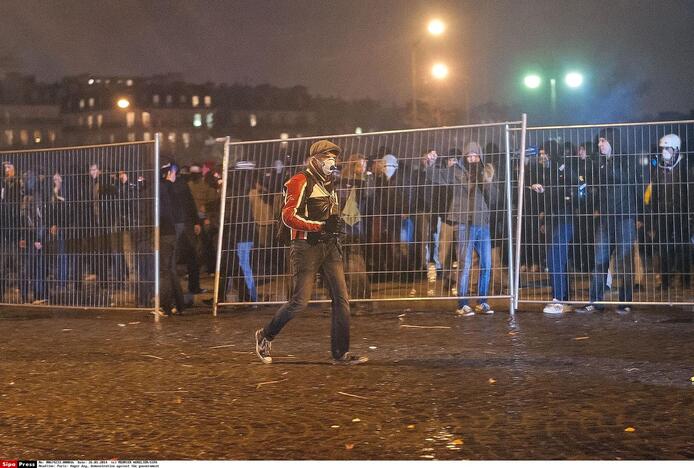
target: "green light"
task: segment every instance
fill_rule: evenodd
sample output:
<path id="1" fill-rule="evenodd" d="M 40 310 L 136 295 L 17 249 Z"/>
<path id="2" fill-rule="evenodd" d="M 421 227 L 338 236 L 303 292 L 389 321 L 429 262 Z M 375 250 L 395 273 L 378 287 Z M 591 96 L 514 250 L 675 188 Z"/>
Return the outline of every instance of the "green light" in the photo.
<path id="1" fill-rule="evenodd" d="M 533 74 L 529 75 L 527 75 L 524 79 L 524 83 L 527 88 L 533 89 L 538 88 L 541 84 L 542 80 L 541 80 L 540 76 Z"/>
<path id="2" fill-rule="evenodd" d="M 581 86 L 583 82 L 583 77 L 581 73 L 575 72 L 569 72 L 565 77 L 565 81 L 566 85 L 572 88 L 577 88 Z"/>

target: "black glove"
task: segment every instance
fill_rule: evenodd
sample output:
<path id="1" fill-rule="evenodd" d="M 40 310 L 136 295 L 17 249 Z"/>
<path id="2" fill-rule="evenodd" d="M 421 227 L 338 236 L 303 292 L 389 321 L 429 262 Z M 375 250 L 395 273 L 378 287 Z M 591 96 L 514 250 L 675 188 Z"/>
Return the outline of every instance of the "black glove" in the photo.
<path id="1" fill-rule="evenodd" d="M 344 227 L 344 222 L 340 216 L 336 215 L 331 215 L 326 221 L 322 231 L 329 234 L 342 234 Z"/>

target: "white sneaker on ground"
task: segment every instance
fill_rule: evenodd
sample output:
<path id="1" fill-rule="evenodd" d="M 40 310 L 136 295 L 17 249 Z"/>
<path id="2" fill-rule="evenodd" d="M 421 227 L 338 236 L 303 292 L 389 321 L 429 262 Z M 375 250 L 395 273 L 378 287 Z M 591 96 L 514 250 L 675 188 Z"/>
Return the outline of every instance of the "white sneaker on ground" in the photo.
<path id="1" fill-rule="evenodd" d="M 463 307 L 456 310 L 456 314 L 460 316 L 466 317 L 475 315 L 475 313 L 472 308 L 468 305 L 464 305 Z"/>
<path id="2" fill-rule="evenodd" d="M 553 299 L 553 302 L 546 305 L 543 310 L 543 313 L 550 314 L 562 314 L 568 310 L 568 306 L 559 302 L 557 299 Z"/>
<path id="3" fill-rule="evenodd" d="M 479 304 L 475 307 L 475 311 L 477 314 L 481 314 L 488 315 L 494 314 L 494 311 L 488 303 L 484 302 Z"/>

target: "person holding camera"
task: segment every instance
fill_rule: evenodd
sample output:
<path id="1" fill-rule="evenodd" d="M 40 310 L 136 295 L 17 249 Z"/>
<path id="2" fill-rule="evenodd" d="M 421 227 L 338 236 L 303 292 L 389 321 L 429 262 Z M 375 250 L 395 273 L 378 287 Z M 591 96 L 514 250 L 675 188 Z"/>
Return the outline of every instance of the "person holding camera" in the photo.
<path id="1" fill-rule="evenodd" d="M 331 353 L 335 364 L 358 364 L 366 362 L 368 357 L 349 355 L 349 328 L 350 312 L 349 297 L 344 272 L 342 247 L 340 237 L 344 222 L 340 217 L 340 210 L 334 177 L 337 167 L 337 159 L 341 152 L 340 147 L 325 139 L 311 144 L 306 168 L 285 182 L 285 195 L 281 218 L 284 225 L 289 229 L 290 257 L 292 276 L 292 290 L 290 300 L 282 306 L 268 324 L 255 332 L 255 345 L 256 353 L 263 363 L 272 364 L 271 343 L 289 321 L 298 313 L 306 309 L 311 296 L 317 273 L 320 271 L 332 299 Z"/>

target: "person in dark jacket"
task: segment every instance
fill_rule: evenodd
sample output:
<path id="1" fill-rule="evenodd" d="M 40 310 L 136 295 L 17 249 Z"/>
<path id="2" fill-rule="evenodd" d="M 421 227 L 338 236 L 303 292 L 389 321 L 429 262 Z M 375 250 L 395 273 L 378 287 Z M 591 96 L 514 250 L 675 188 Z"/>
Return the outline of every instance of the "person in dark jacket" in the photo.
<path id="1" fill-rule="evenodd" d="M 19 284 L 21 303 L 29 303 L 30 283 L 33 294 L 32 304 L 43 304 L 47 302 L 45 283 L 45 241 L 46 233 L 44 205 L 42 201 L 38 178 L 33 170 L 27 170 L 22 177 L 23 194 L 19 217 L 19 239 L 18 243 L 19 251 Z"/>
<path id="2" fill-rule="evenodd" d="M 256 226 L 249 197 L 249 193 L 255 183 L 254 172 L 255 164 L 249 161 L 238 161 L 230 174 L 228 184 L 231 192 L 226 209 L 226 219 L 225 224 L 229 228 L 224 232 L 223 247 L 223 253 L 220 276 L 220 284 L 219 297 L 225 302 L 230 285 L 238 292 L 238 300 L 242 302 L 257 302 L 258 298 L 251 261 L 256 231 Z"/>
<path id="3" fill-rule="evenodd" d="M 600 131 L 597 137 L 597 146 L 600 154 L 596 170 L 597 176 L 597 187 L 596 196 L 600 214 L 595 227 L 595 264 L 590 285 L 590 303 L 575 310 L 582 313 L 604 310 L 604 306 L 595 303 L 603 300 L 611 253 L 615 250 L 615 263 L 621 277 L 619 296 L 620 304 L 617 309 L 618 313 L 627 313 L 631 311 L 631 306 L 624 303 L 633 301 L 633 246 L 636 239 L 636 217 L 639 210 L 643 174 L 636 157 L 623 153 L 620 149 L 619 133 L 611 127 Z"/>
<path id="4" fill-rule="evenodd" d="M 0 261 L 0 301 L 2 299 L 12 276 L 17 273 L 18 257 L 20 208 L 22 203 L 22 192 L 21 181 L 17 175 L 15 165 L 10 161 L 3 161 L 3 178 L 0 187 L 0 229 L 0 240 L 2 247 Z"/>
<path id="5" fill-rule="evenodd" d="M 545 226 L 547 242 L 547 265 L 551 279 L 553 302 L 544 306 L 543 313 L 557 314 L 565 312 L 568 306 L 564 304 L 569 298 L 569 283 L 567 270 L 569 246 L 573 236 L 573 219 L 574 199 L 578 194 L 579 180 L 572 170 L 566 159 L 566 146 L 560 144 L 555 141 L 548 141 L 543 144 L 543 149 L 549 158 L 549 162 L 545 167 L 543 171 L 536 174 L 537 179 L 531 179 L 531 189 L 542 196 L 545 215 Z"/>
<path id="6" fill-rule="evenodd" d="M 161 179 L 159 187 L 160 209 L 160 305 L 163 315 L 169 316 L 183 312 L 185 305 L 178 275 L 176 269 L 177 226 L 179 217 L 176 213 L 180 211 L 181 201 L 174 185 L 177 179 L 178 168 L 175 163 L 169 163 L 161 167 Z"/>
<path id="7" fill-rule="evenodd" d="M 596 211 L 594 195 L 598 187 L 595 169 L 595 161 L 589 152 L 590 144 L 582 143 L 578 147 L 576 156 L 569 158 L 569 167 L 578 180 L 577 190 L 573 197 L 574 205 L 574 238 L 572 252 L 573 263 L 576 271 L 584 273 L 590 272 L 593 268 L 594 252 L 593 244 L 595 211 Z"/>
<path id="8" fill-rule="evenodd" d="M 689 288 L 691 281 L 692 247 L 691 243 L 692 233 L 690 219 L 694 203 L 694 192 L 691 188 L 692 176 L 690 163 L 681 151 L 681 141 L 678 135 L 668 133 L 659 140 L 660 151 L 651 172 L 651 182 L 646 192 L 644 203 L 650 208 L 652 223 L 649 230 L 654 232 L 660 258 L 661 286 L 665 290 L 671 286 L 676 272 L 680 272 L 682 286 Z"/>
<path id="9" fill-rule="evenodd" d="M 188 276 L 188 290 L 190 294 L 199 294 L 205 292 L 200 287 L 200 265 L 198 256 L 197 241 L 198 237 L 201 233 L 201 221 L 198 216 L 197 208 L 189 187 L 186 181 L 181 178 L 176 178 L 172 185 L 177 203 L 175 213 L 177 244 L 177 258 L 184 259 L 187 266 Z"/>
<path id="10" fill-rule="evenodd" d="M 491 277 L 492 251 L 490 230 L 491 212 L 490 207 L 496 206 L 499 195 L 496 186 L 493 182 L 495 170 L 491 164 L 484 164 L 482 150 L 478 142 L 470 142 L 464 147 L 462 160 L 451 168 L 453 188 L 446 218 L 447 223 L 457 227 L 457 251 L 458 261 L 462 263 L 458 278 L 458 293 L 460 297 L 456 313 L 461 316 L 471 316 L 475 314 L 493 314 L 494 312 L 487 301 L 488 290 Z M 468 292 L 473 250 L 478 254 L 480 269 L 477 288 L 478 303 L 474 311 L 469 305 Z"/>

